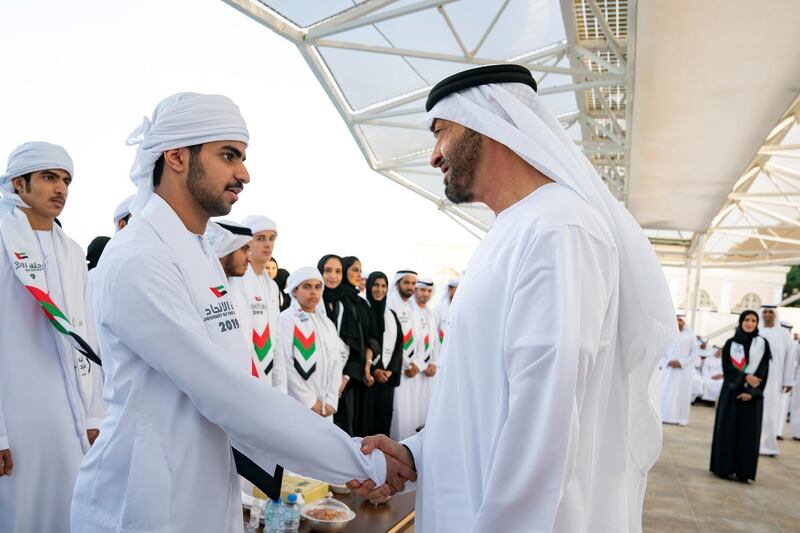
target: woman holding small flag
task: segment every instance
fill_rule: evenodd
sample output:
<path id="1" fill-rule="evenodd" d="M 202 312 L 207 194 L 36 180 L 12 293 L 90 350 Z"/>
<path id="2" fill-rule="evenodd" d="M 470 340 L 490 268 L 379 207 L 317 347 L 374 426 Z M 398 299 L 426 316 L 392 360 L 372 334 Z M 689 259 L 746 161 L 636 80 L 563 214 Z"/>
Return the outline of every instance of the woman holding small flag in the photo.
<path id="1" fill-rule="evenodd" d="M 763 393 L 768 374 L 770 354 L 769 343 L 759 333 L 757 328 L 759 317 L 755 311 L 746 310 L 739 316 L 739 324 L 733 337 L 727 340 L 723 348 L 722 362 L 724 381 L 717 406 L 712 446 L 710 470 L 719 477 L 744 482 L 755 480 L 759 451 L 763 406 Z"/>

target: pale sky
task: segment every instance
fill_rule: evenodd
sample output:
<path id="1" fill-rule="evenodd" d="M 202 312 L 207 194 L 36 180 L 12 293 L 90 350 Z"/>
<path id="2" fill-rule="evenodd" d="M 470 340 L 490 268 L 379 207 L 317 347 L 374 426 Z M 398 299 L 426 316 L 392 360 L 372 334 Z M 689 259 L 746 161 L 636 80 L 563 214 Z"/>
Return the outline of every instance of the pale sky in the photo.
<path id="1" fill-rule="evenodd" d="M 247 165 L 252 179 L 228 218 L 239 220 L 250 214 L 263 214 L 276 219 L 280 231 L 274 254 L 282 266 L 290 270 L 315 262 L 325 253 L 360 256 L 365 271 L 383 270 L 390 275 L 398 268 L 417 268 L 433 276 L 433 270 L 448 267 L 461 270 L 478 241 L 429 202 L 371 170 L 334 107 L 294 45 L 218 0 L 52 0 L 32 1 L 0 0 L 0 165 L 4 174 L 7 155 L 20 143 L 38 139 L 62 145 L 70 152 L 75 164 L 74 180 L 61 220 L 67 233 L 84 248 L 95 235 L 113 235 L 112 214 L 117 203 L 135 191 L 128 177 L 136 149 L 124 145 L 127 137 L 165 96 L 182 91 L 226 94 L 240 106 L 250 131 Z"/>

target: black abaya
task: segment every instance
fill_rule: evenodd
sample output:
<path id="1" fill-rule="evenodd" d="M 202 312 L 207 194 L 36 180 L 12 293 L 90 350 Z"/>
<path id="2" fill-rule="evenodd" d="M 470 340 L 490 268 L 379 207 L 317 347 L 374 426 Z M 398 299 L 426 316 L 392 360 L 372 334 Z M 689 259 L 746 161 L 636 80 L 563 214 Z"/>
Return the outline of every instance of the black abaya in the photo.
<path id="1" fill-rule="evenodd" d="M 724 380 L 717 406 L 711 455 L 710 470 L 718 476 L 735 479 L 742 481 L 755 480 L 759 453 L 763 405 L 763 391 L 767 380 L 770 355 L 767 340 L 764 355 L 754 375 L 763 379 L 758 388 L 753 388 L 745 381 L 745 373 L 735 367 L 731 361 L 730 352 L 733 337 L 727 341 L 724 347 L 722 360 Z M 747 402 L 736 397 L 745 392 L 751 394 L 753 398 Z"/>
<path id="2" fill-rule="evenodd" d="M 392 375 L 386 383 L 379 383 L 376 378 L 374 385 L 365 392 L 365 403 L 372 406 L 368 413 L 371 416 L 365 429 L 368 434 L 390 434 L 393 409 L 394 390 L 400 384 L 400 373 L 402 369 L 402 327 L 394 311 L 390 311 L 389 315 L 395 324 L 396 335 L 391 359 L 388 364 L 384 367 L 382 355 L 385 326 L 384 320 L 387 298 L 377 302 L 372 296 L 372 287 L 378 278 L 384 279 L 388 285 L 388 278 L 381 272 L 373 272 L 368 278 L 366 290 L 368 302 L 375 318 L 376 336 L 380 341 L 381 345 L 374 355 L 373 376 L 376 369 L 391 371 Z"/>

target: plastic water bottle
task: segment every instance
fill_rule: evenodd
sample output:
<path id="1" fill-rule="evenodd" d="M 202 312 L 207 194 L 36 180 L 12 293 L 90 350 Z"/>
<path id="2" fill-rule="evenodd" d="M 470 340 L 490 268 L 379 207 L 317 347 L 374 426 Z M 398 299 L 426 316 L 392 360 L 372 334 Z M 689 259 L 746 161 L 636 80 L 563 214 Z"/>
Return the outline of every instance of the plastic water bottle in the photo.
<path id="1" fill-rule="evenodd" d="M 283 530 L 281 529 L 282 513 L 282 505 L 281 500 L 279 497 L 278 500 L 274 500 L 268 499 L 265 508 L 265 518 L 264 533 L 279 533 Z"/>
<path id="2" fill-rule="evenodd" d="M 297 495 L 294 493 L 289 493 L 283 509 L 281 525 L 284 533 L 296 532 L 299 530 L 300 520 L 300 507 L 298 503 Z"/>

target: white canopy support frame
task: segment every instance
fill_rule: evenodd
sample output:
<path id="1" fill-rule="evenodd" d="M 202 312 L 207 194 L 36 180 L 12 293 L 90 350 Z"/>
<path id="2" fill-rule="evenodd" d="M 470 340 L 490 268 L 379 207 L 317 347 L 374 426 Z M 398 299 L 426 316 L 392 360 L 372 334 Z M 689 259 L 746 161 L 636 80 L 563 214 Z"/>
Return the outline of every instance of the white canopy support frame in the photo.
<path id="1" fill-rule="evenodd" d="M 800 263 L 800 97 L 795 99 L 759 147 L 763 135 L 798 90 L 797 65 L 800 60 L 799 1 L 763 0 L 756 18 L 750 0 L 730 0 L 721 11 L 716 4 L 682 0 L 643 3 L 627 0 L 223 0 L 230 5 L 295 44 L 338 111 L 372 169 L 434 203 L 438 209 L 482 235 L 494 222 L 494 214 L 483 204 L 454 205 L 445 198 L 441 176 L 427 165 L 434 139 L 422 124 L 424 101 L 431 87 L 446 76 L 475 66 L 510 62 L 527 67 L 536 78 L 542 100 L 551 108 L 615 196 L 622 201 L 647 230 L 663 265 L 685 265 L 694 258 L 690 245 L 705 234 L 704 268 Z M 729 43 L 734 41 L 748 54 L 731 54 Z"/>
<path id="2" fill-rule="evenodd" d="M 768 135 L 750 163 L 737 181 L 708 230 L 710 244 L 707 254 L 710 263 L 789 264 L 799 264 L 800 247 L 800 184 L 800 145 L 796 142 L 800 137 L 800 95 L 798 95 Z"/>
<path id="3" fill-rule="evenodd" d="M 223 0 L 296 45 L 349 128 L 371 168 L 431 201 L 444 213 L 472 227 L 479 236 L 491 226 L 495 216 L 484 205 L 455 206 L 445 198 L 441 176 L 427 165 L 434 139 L 421 122 L 424 101 L 433 84 L 455 72 L 486 64 L 513 63 L 527 67 L 537 80 L 540 95 L 553 109 L 618 199 L 625 200 L 628 144 L 626 127 L 632 88 L 629 53 L 634 41 L 629 36 L 630 18 L 636 7 L 636 0 L 387 0 L 307 2 L 244 0 Z"/>

